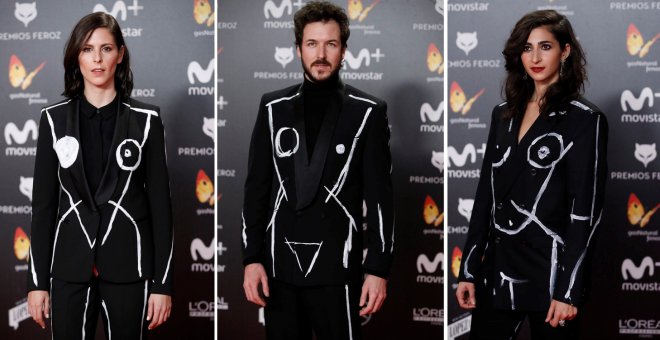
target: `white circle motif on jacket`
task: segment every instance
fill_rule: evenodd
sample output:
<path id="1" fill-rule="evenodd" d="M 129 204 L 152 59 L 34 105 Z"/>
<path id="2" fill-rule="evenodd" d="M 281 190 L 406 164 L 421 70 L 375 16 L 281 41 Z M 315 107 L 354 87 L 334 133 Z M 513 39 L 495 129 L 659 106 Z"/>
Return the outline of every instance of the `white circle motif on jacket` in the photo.
<path id="1" fill-rule="evenodd" d="M 65 136 L 55 142 L 55 150 L 61 166 L 63 168 L 68 168 L 74 163 L 77 158 L 78 153 L 79 149 L 79 144 L 77 140 L 73 137 L 69 136 Z"/>
<path id="2" fill-rule="evenodd" d="M 116 154 L 116 159 L 118 164 L 121 169 L 128 171 L 132 171 L 138 168 L 140 164 L 141 158 L 141 147 L 139 143 L 135 140 L 131 139 L 126 139 L 117 147 Z"/>
<path id="3" fill-rule="evenodd" d="M 345 153 L 345 146 L 343 144 L 339 144 L 337 145 L 336 146 L 336 150 L 337 154 L 341 154 L 340 155 Z"/>
<path id="4" fill-rule="evenodd" d="M 550 168 L 554 166 L 556 162 L 560 160 L 560 158 L 564 152 L 564 145 L 562 136 L 556 133 L 549 133 L 540 136 L 535 139 L 528 148 L 527 157 L 529 163 L 536 168 Z"/>
<path id="5" fill-rule="evenodd" d="M 282 127 L 277 131 L 275 138 L 275 147 L 276 155 L 281 158 L 288 157 L 296 153 L 299 147 L 299 135 L 295 128 L 287 127 Z M 291 149 L 284 151 L 281 144 L 281 139 L 283 132 L 288 131 L 286 130 L 290 130 L 294 133 L 295 139 L 295 143 Z"/>

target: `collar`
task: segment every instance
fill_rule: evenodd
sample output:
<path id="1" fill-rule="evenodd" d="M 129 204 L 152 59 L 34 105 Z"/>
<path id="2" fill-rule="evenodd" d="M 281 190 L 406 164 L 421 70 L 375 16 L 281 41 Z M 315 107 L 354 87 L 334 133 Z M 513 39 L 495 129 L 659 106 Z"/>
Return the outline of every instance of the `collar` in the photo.
<path id="1" fill-rule="evenodd" d="M 111 102 L 104 106 L 98 108 L 93 105 L 86 99 L 84 95 L 81 95 L 80 105 L 80 109 L 83 114 L 89 119 L 93 118 L 94 114 L 100 114 L 103 120 L 116 116 L 119 99 L 119 95 L 117 94 Z"/>

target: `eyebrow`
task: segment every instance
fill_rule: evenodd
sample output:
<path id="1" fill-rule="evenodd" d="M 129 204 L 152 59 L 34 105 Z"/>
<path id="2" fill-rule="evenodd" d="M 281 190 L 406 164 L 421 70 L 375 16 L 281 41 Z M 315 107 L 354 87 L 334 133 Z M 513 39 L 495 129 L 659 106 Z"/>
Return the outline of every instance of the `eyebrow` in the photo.
<path id="1" fill-rule="evenodd" d="M 548 43 L 548 44 L 552 44 L 554 42 L 550 41 L 541 41 L 536 44 L 538 45 Z M 533 45 L 532 43 L 528 42 L 524 43 L 527 45 Z"/>

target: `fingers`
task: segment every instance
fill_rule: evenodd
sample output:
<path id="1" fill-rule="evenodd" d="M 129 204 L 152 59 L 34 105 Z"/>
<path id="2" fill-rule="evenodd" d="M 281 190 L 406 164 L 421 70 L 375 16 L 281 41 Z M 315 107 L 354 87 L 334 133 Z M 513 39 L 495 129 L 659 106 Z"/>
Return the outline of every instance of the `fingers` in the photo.
<path id="1" fill-rule="evenodd" d="M 266 303 L 261 297 L 258 290 L 259 283 L 262 285 L 263 291 L 265 296 L 269 296 L 269 289 L 266 274 L 262 271 L 253 271 L 246 268 L 245 273 L 244 282 L 243 286 L 247 300 L 260 306 L 265 307 Z"/>
<path id="2" fill-rule="evenodd" d="M 554 312 L 556 304 L 555 300 L 552 300 L 546 316 L 545 322 L 547 323 L 548 322 L 554 317 Z"/>
<path id="3" fill-rule="evenodd" d="M 386 292 L 384 289 L 380 289 L 378 285 L 364 285 L 362 291 L 360 302 L 360 306 L 364 306 L 366 301 L 367 306 L 360 310 L 360 316 L 362 316 L 375 313 L 380 310 L 386 297 Z"/>
<path id="4" fill-rule="evenodd" d="M 366 305 L 368 293 L 368 287 L 364 285 L 363 285 L 359 302 L 359 306 L 362 307 Z M 362 315 L 361 313 L 360 315 Z"/>
<path id="5" fill-rule="evenodd" d="M 161 324 L 162 324 L 162 306 L 160 302 L 156 299 L 155 299 L 151 301 L 150 305 L 153 305 L 152 312 L 153 310 L 152 318 L 150 323 L 148 327 L 149 331 L 157 327 Z"/>
<path id="6" fill-rule="evenodd" d="M 49 303 L 50 305 L 50 299 L 48 298 L 47 297 L 44 301 L 44 311 L 45 317 L 46 319 L 50 318 L 50 308 Z"/>
<path id="7" fill-rule="evenodd" d="M 31 292 L 28 296 L 28 311 L 33 319 L 42 329 L 46 329 L 46 324 L 44 318 L 44 311 L 47 317 L 49 317 L 47 309 L 49 297 L 45 297 L 34 292 Z"/>
<path id="8" fill-rule="evenodd" d="M 267 277 L 264 275 L 262 275 L 260 279 L 261 284 L 262 286 L 263 294 L 267 297 L 269 297 L 269 289 Z M 265 306 L 265 303 L 264 304 Z"/>
<path id="9" fill-rule="evenodd" d="M 147 329 L 151 330 L 161 325 L 166 322 L 169 318 L 171 311 L 171 300 L 169 296 L 165 296 L 156 294 L 150 297 L 149 302 L 150 307 L 152 310 L 152 318 L 150 323 Z"/>
<path id="10" fill-rule="evenodd" d="M 457 300 L 461 308 L 468 309 L 472 309 L 476 307 L 475 289 L 473 284 L 465 283 L 466 284 L 461 283 L 458 287 L 456 293 Z"/>
<path id="11" fill-rule="evenodd" d="M 149 298 L 148 305 L 147 316 L 146 320 L 149 321 L 153 319 L 154 305 L 153 299 Z"/>

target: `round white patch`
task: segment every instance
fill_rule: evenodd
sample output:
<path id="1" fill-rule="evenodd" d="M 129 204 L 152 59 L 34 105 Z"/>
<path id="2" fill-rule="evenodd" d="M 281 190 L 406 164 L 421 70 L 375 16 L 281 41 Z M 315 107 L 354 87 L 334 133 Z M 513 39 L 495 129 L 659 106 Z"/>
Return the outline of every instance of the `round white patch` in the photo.
<path id="1" fill-rule="evenodd" d="M 277 131 L 275 138 L 275 143 L 276 149 L 275 147 L 276 154 L 279 158 L 289 157 L 296 153 L 299 147 L 299 136 L 297 130 L 294 128 L 286 127 L 282 127 Z M 283 132 L 288 131 L 286 130 L 290 130 L 294 133 L 295 139 L 295 144 L 293 148 L 289 150 L 283 150 L 280 140 Z"/>
<path id="2" fill-rule="evenodd" d="M 116 154 L 116 160 L 120 168 L 127 171 L 132 171 L 138 168 L 140 164 L 141 160 L 141 147 L 139 143 L 135 140 L 131 139 L 126 139 L 117 147 Z M 131 150 L 137 151 L 137 156 L 133 156 L 133 152 Z"/>
<path id="3" fill-rule="evenodd" d="M 336 150 L 337 154 L 344 154 L 345 152 L 345 146 L 343 144 L 340 144 L 336 145 Z"/>
<path id="4" fill-rule="evenodd" d="M 547 157 L 550 153 L 550 149 L 546 146 L 542 146 L 538 151 L 538 156 L 541 160 Z"/>
<path id="5" fill-rule="evenodd" d="M 55 150 L 61 166 L 63 168 L 67 168 L 71 166 L 76 160 L 79 149 L 79 143 L 74 137 L 66 136 L 56 141 L 55 146 Z"/>

